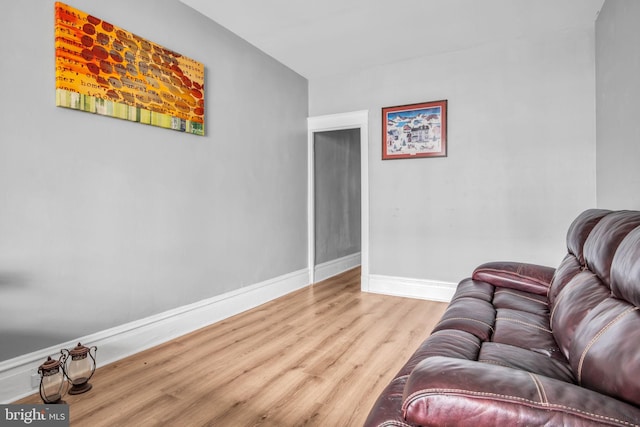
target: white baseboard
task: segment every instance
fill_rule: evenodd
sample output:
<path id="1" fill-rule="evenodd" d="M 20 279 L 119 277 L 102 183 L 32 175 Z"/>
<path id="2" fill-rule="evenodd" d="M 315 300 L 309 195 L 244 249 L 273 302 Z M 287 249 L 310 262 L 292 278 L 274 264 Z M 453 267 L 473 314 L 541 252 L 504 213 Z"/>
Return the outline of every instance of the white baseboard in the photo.
<path id="1" fill-rule="evenodd" d="M 0 404 L 6 404 L 37 392 L 37 387 L 31 387 L 31 377 L 48 356 L 55 356 L 63 348 L 72 348 L 79 342 L 87 346 L 98 346 L 97 361 L 98 367 L 103 366 L 237 314 L 309 285 L 308 280 L 308 268 L 282 276 L 158 314 L 54 346 L 0 362 Z"/>
<path id="2" fill-rule="evenodd" d="M 315 282 L 319 282 L 351 269 L 360 265 L 361 263 L 361 253 L 359 252 L 354 254 L 320 264 L 315 266 L 314 273 Z"/>
<path id="3" fill-rule="evenodd" d="M 370 274 L 369 279 L 368 292 L 397 296 L 424 299 L 443 302 L 450 302 L 455 292 L 457 285 L 456 283 L 398 277 Z"/>

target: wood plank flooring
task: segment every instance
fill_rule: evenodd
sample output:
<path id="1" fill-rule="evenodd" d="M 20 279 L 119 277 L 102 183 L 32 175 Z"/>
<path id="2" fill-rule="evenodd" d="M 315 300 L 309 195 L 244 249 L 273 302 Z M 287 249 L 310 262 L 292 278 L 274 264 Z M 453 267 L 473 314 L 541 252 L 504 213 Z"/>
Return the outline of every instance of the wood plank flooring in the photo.
<path id="1" fill-rule="evenodd" d="M 361 426 L 377 396 L 417 347 L 428 335 L 446 307 L 444 303 L 364 293 L 360 292 L 360 269 L 356 268 L 205 328 L 98 369 L 92 380 L 93 389 L 87 394 L 64 397 L 70 406 L 71 426 L 212 426 L 237 427 L 250 426 L 289 427 L 312 426 L 334 427 Z M 39 396 L 33 395 L 16 403 L 40 403 Z"/>

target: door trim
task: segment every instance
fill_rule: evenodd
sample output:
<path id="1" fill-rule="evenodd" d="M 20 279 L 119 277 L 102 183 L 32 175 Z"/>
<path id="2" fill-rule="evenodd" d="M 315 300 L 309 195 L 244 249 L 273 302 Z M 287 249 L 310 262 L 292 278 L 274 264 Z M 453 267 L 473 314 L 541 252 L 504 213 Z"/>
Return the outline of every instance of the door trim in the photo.
<path id="1" fill-rule="evenodd" d="M 308 125 L 308 257 L 309 284 L 315 283 L 315 194 L 314 171 L 314 133 L 337 130 L 354 129 L 360 129 L 361 180 L 361 289 L 367 292 L 369 288 L 369 191 L 368 154 L 368 110 L 310 117 L 307 119 Z"/>

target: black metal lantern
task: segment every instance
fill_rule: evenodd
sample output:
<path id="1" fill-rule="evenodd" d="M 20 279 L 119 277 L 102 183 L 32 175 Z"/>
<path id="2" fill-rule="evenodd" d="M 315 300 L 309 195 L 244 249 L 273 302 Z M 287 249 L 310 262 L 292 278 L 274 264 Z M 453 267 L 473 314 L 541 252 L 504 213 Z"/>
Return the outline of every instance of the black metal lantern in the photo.
<path id="1" fill-rule="evenodd" d="M 78 343 L 76 347 L 71 350 L 63 349 L 61 352 L 67 356 L 64 365 L 64 372 L 72 386 L 67 393 L 72 395 L 84 393 L 91 389 L 92 385 L 88 382 L 95 372 L 96 366 L 96 362 L 95 355 L 97 350 L 96 346 L 89 348 Z M 91 352 L 93 349 L 93 355 Z"/>
<path id="2" fill-rule="evenodd" d="M 63 387 L 66 382 L 64 376 L 63 368 L 65 360 L 65 355 L 61 355 L 59 360 L 55 360 L 50 357 L 38 368 L 38 372 L 40 375 L 40 383 L 39 390 L 41 398 L 45 404 L 62 404 L 67 403 L 62 400 L 63 394 Z"/>

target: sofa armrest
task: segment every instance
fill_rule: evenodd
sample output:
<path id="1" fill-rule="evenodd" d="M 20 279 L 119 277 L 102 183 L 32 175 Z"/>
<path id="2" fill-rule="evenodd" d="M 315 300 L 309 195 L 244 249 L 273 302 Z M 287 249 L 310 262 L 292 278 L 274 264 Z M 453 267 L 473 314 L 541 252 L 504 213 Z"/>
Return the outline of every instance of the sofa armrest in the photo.
<path id="1" fill-rule="evenodd" d="M 546 295 L 555 272 L 554 268 L 540 265 L 516 262 L 489 262 L 481 265 L 474 270 L 472 277 L 475 280 L 487 282 L 495 286 L 516 289 L 540 295 Z"/>
<path id="2" fill-rule="evenodd" d="M 434 356 L 421 361 L 409 376 L 404 390 L 402 410 L 406 421 L 422 426 L 456 425 L 460 426 L 497 425 L 619 425 L 629 426 L 640 424 L 640 408 L 570 383 L 502 366 L 440 356 Z"/>

